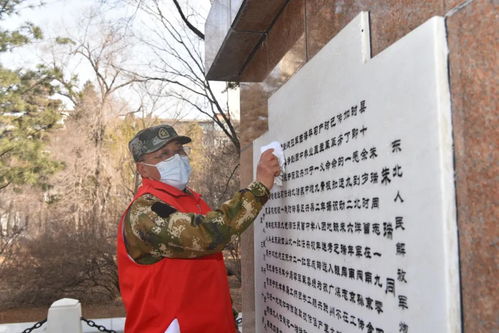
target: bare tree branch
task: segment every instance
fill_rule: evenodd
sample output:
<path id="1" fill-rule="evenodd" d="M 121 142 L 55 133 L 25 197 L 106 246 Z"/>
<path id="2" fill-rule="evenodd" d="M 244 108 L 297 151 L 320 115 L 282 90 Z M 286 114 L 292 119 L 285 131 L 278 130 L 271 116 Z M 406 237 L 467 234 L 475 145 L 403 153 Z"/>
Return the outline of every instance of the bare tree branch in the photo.
<path id="1" fill-rule="evenodd" d="M 199 30 L 190 23 L 184 14 L 182 9 L 179 4 L 177 0 L 172 0 L 176 7 L 178 12 L 182 19 L 190 30 L 195 34 L 201 39 L 203 40 L 205 39 L 205 35 Z"/>

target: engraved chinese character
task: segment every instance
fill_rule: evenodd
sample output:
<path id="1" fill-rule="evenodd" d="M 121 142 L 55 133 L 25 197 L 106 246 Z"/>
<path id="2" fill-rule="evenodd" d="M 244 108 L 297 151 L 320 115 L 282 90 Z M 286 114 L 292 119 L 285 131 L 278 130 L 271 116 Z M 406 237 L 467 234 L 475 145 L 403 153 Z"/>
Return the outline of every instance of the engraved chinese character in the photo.
<path id="1" fill-rule="evenodd" d="M 397 191 L 397 194 L 395 198 L 394 197 L 394 202 L 397 202 L 397 200 L 401 202 L 402 203 L 404 202 L 403 198 L 401 196 L 399 191 Z"/>
<path id="2" fill-rule="evenodd" d="M 366 109 L 366 104 L 365 100 L 362 100 L 360 103 L 360 108 L 359 112 L 362 113 L 364 113 Z"/>
<path id="3" fill-rule="evenodd" d="M 407 297 L 403 295 L 399 295 L 398 297 L 399 303 L 399 308 L 404 309 L 402 310 L 408 309 L 408 304 Z"/>
<path id="4" fill-rule="evenodd" d="M 405 247 L 405 243 L 399 243 L 401 242 L 397 243 L 396 244 L 396 255 L 400 255 L 404 256 L 406 253 Z"/>
<path id="5" fill-rule="evenodd" d="M 392 293 L 395 297 L 395 280 L 391 278 L 386 278 L 386 285 L 385 294 L 390 293 Z"/>
<path id="6" fill-rule="evenodd" d="M 393 231 L 392 223 L 385 222 L 383 224 L 384 234 L 383 234 L 385 238 L 392 239 Z"/>
<path id="7" fill-rule="evenodd" d="M 395 221 L 396 225 L 395 229 L 399 229 L 399 228 L 403 230 L 405 230 L 403 223 L 403 217 L 401 216 L 397 216 L 396 218 L 395 216 Z"/>
<path id="8" fill-rule="evenodd" d="M 384 185 L 390 184 L 391 180 L 389 177 L 390 171 L 387 167 L 384 167 L 381 172 L 382 178 L 381 183 Z"/>
<path id="9" fill-rule="evenodd" d="M 407 283 L 406 278 L 405 279 L 406 272 L 403 270 L 399 268 L 397 271 L 397 280 L 401 282 Z"/>
<path id="10" fill-rule="evenodd" d="M 403 175 L 402 168 L 401 166 L 397 164 L 393 169 L 393 177 L 402 177 Z"/>
<path id="11" fill-rule="evenodd" d="M 392 153 L 402 152 L 401 151 L 401 140 L 399 139 L 392 141 Z"/>
<path id="12" fill-rule="evenodd" d="M 408 325 L 406 323 L 402 322 L 400 322 L 399 325 L 399 333 L 408 333 Z"/>

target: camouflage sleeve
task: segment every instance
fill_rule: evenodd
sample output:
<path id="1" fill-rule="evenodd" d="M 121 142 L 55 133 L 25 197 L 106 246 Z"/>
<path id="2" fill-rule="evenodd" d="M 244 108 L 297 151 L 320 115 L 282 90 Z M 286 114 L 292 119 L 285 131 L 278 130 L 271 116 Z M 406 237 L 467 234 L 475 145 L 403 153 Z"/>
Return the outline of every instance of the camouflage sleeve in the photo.
<path id="1" fill-rule="evenodd" d="M 203 256 L 221 251 L 234 235 L 239 235 L 252 223 L 269 197 L 269 191 L 264 185 L 258 182 L 253 182 L 245 189 L 239 191 L 228 201 L 222 204 L 219 209 L 210 212 L 205 215 L 179 212 L 156 197 L 150 194 L 139 197 L 132 205 L 125 219 L 125 232 L 126 244 L 129 255 L 137 262 L 143 264 L 149 264 L 159 261 L 162 257 L 179 258 L 191 258 Z"/>

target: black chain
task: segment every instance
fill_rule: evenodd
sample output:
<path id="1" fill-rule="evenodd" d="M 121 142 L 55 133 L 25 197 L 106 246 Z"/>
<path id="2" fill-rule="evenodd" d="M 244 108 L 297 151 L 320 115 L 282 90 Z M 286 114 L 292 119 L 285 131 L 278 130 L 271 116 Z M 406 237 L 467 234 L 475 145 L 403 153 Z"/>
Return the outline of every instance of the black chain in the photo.
<path id="1" fill-rule="evenodd" d="M 87 323 L 88 326 L 92 327 L 96 327 L 100 332 L 117 333 L 117 332 L 113 330 L 109 330 L 105 328 L 105 327 L 101 325 L 97 325 L 94 321 L 86 319 L 87 318 L 81 317 L 81 320 Z"/>
<path id="2" fill-rule="evenodd" d="M 26 329 L 23 331 L 21 332 L 24 333 L 29 333 L 36 329 L 40 328 L 47 320 L 48 319 L 43 319 L 45 320 L 42 320 L 38 322 L 31 327 Z"/>
<path id="3" fill-rule="evenodd" d="M 114 333 L 118 333 L 116 331 L 107 329 L 103 326 L 101 325 L 97 325 L 94 321 L 81 317 L 81 320 L 87 323 L 88 326 L 97 328 L 100 332 Z M 34 330 L 40 328 L 46 321 L 47 323 L 47 319 L 45 319 L 38 322 L 31 327 L 24 330 L 22 333 L 30 333 Z"/>

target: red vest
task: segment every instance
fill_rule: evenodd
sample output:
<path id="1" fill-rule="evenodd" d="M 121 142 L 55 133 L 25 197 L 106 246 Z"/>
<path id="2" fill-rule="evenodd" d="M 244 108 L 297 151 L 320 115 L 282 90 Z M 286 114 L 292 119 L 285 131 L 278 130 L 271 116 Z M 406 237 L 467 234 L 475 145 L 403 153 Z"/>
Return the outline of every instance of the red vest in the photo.
<path id="1" fill-rule="evenodd" d="M 225 267 L 222 253 L 216 254 L 194 259 L 175 259 L 165 258 L 154 264 L 148 265 L 142 265 L 134 262 L 128 255 L 123 238 L 123 222 L 130 205 L 119 223 L 117 242 L 118 273 L 121 296 L 126 310 L 125 333 L 164 333 L 174 319 L 178 320 L 181 333 L 235 333 L 235 327 Z M 192 212 L 205 215 L 210 209 L 197 193 L 188 194 L 173 187 L 154 180 L 144 179 L 132 202 L 144 194 L 149 193 L 181 212 Z"/>

